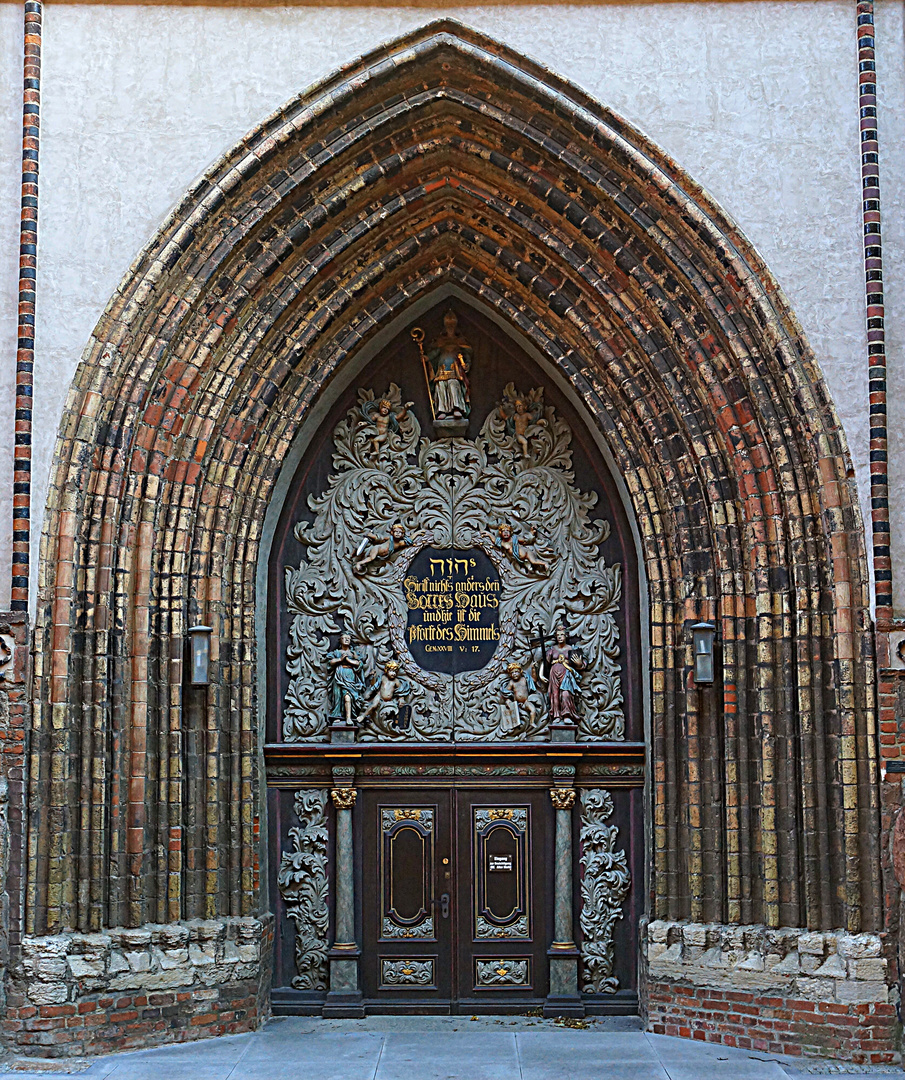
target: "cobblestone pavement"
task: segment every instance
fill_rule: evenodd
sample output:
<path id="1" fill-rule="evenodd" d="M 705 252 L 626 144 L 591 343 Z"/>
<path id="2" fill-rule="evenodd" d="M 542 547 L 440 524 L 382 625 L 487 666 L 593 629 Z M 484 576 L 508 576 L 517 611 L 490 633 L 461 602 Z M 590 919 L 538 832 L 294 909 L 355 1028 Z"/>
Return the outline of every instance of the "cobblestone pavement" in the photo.
<path id="1" fill-rule="evenodd" d="M 576 1028 L 529 1017 L 376 1017 L 359 1020 L 325 1020 L 306 1018 L 274 1018 L 258 1033 L 201 1040 L 191 1043 L 74 1062 L 9 1060 L 0 1069 L 22 1080 L 52 1080 L 53 1076 L 77 1075 L 83 1080 L 610 1080 L 787 1080 L 792 1077 L 826 1080 L 865 1075 L 902 1075 L 901 1068 L 854 1067 L 837 1063 L 797 1059 L 644 1033 L 637 1018 L 610 1018 L 588 1021 L 586 1027 Z"/>

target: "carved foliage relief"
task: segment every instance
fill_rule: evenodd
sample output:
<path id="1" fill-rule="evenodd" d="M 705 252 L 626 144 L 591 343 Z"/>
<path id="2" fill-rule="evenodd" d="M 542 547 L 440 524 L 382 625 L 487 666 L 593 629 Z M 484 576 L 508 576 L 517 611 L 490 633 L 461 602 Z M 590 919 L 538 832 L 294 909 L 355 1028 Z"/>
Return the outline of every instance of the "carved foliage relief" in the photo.
<path id="1" fill-rule="evenodd" d="M 582 869 L 580 926 L 582 934 L 582 990 L 587 993 L 614 993 L 618 988 L 618 982 L 613 976 L 614 956 L 613 931 L 616 920 L 622 917 L 622 905 L 628 893 L 631 881 L 624 850 L 616 849 L 618 828 L 605 823 L 614 810 L 611 794 L 604 789 L 586 789 L 581 791 L 580 824 L 581 865 Z"/>
<path id="2" fill-rule="evenodd" d="M 282 853 L 277 882 L 288 916 L 296 926 L 295 957 L 297 974 L 292 980 L 292 985 L 299 990 L 326 990 L 328 986 L 328 968 L 327 959 L 329 923 L 327 861 L 328 834 L 326 817 L 328 796 L 326 790 L 304 789 L 296 793 L 294 806 L 300 825 L 288 831 L 292 846 Z"/>
<path id="3" fill-rule="evenodd" d="M 487 415 L 476 439 L 427 436 L 398 386 L 393 384 L 378 397 L 373 390 L 359 390 L 359 402 L 333 430 L 333 468 L 325 491 L 308 499 L 313 520 L 297 522 L 295 534 L 307 553 L 299 566 L 285 569 L 285 599 L 291 618 L 286 664 L 289 678 L 282 719 L 284 741 L 325 741 L 336 717 L 357 720 L 360 740 L 517 740 L 550 738 L 550 705 L 540 675 L 557 626 L 563 623 L 579 658 L 575 662 L 578 738 L 593 740 L 625 738 L 619 666 L 620 641 L 616 618 L 622 587 L 621 566 L 607 564 L 599 552 L 611 526 L 593 513 L 598 495 L 576 489 L 572 464 L 572 432 L 537 388 L 523 396 L 509 383 L 499 408 Z M 484 577 L 467 585 L 493 607 L 493 620 L 463 624 L 482 636 L 481 655 L 491 658 L 476 670 L 427 670 L 415 662 L 409 647 L 413 633 L 410 607 L 418 591 L 409 572 L 416 557 L 451 551 L 463 559 L 447 558 L 456 574 L 467 553 L 486 555 Z M 454 622 L 478 616 L 455 611 L 430 616 Z M 456 600 L 468 604 L 462 579 L 450 584 Z M 531 405 L 514 426 L 512 415 L 523 399 Z"/>

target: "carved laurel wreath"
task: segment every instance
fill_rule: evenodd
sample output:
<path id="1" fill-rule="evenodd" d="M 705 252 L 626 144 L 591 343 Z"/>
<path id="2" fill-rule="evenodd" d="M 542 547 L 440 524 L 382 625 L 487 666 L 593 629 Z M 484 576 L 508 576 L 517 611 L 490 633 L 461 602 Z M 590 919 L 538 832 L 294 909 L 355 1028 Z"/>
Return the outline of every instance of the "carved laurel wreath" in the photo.
<path id="1" fill-rule="evenodd" d="M 364 649 L 372 673 L 394 658 L 412 687 L 406 700 L 412 708 L 411 727 L 400 732 L 378 714 L 358 735 L 362 740 L 452 740 L 543 739 L 550 729 L 545 700 L 537 693 L 535 719 L 522 709 L 520 726 L 512 727 L 504 691 L 505 664 L 514 659 L 528 669 L 536 659 L 529 643 L 539 625 L 548 631 L 562 619 L 583 654 L 581 740 L 624 739 L 623 701 L 619 673 L 619 629 L 615 618 L 621 593 L 621 565 L 607 566 L 598 549 L 610 533 L 607 521 L 591 517 L 597 494 L 576 490 L 572 468 L 572 432 L 549 405 L 541 413 L 542 389 L 529 395 L 538 403 L 537 420 L 528 430 L 530 452 L 527 458 L 507 428 L 505 411 L 492 410 L 476 439 L 423 439 L 418 419 L 409 411 L 376 451 L 364 404 L 378 399 L 372 390 L 359 390 L 359 402 L 334 429 L 333 472 L 324 493 L 309 500 L 311 520 L 297 522 L 294 535 L 307 548 L 307 559 L 285 572 L 285 596 L 291 618 L 286 666 L 290 680 L 284 704 L 284 741 L 324 741 L 327 737 L 328 668 L 324 659 L 342 628 Z M 501 574 L 500 639 L 493 660 L 481 670 L 453 675 L 425 671 L 415 663 L 404 642 L 407 612 L 401 583 L 414 556 L 427 545 L 443 548 L 483 548 Z M 506 520 L 525 536 L 528 524 L 538 527 L 538 544 L 549 554 L 549 573 L 543 574 L 506 556 L 495 544 L 496 526 Z M 396 521 L 403 522 L 411 542 L 387 561 L 376 560 L 360 573 L 354 571 L 356 549 L 367 532 L 386 537 Z M 381 397 L 400 407 L 401 389 L 393 383 Z M 521 396 L 510 383 L 503 392 L 508 403 Z"/>

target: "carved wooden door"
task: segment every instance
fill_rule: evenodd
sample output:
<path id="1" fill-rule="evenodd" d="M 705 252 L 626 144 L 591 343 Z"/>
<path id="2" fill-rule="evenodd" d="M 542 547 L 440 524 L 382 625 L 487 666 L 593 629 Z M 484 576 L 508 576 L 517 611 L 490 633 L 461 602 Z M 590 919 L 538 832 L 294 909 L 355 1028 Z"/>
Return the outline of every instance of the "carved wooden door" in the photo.
<path id="1" fill-rule="evenodd" d="M 386 1011 L 424 1010 L 481 1012 L 540 1004 L 547 991 L 546 951 L 551 919 L 544 900 L 552 894 L 544 878 L 549 872 L 546 793 L 466 791 L 436 790 L 365 792 L 362 879 L 362 988 L 366 1001 Z"/>
<path id="2" fill-rule="evenodd" d="M 333 384 L 297 441 L 298 460 L 273 530 L 268 566 L 267 777 L 272 788 L 272 883 L 277 923 L 275 1010 L 347 1009 L 486 1012 L 537 1006 L 548 994 L 553 898 L 554 811 L 546 792 L 557 783 L 556 768 L 569 757 L 576 785 L 641 786 L 643 774 L 643 656 L 637 552 L 619 485 L 601 453 L 597 420 L 497 325 L 459 299 L 444 300 L 406 327 L 344 386 Z M 633 1008 L 640 887 L 589 913 L 580 906 L 592 862 L 581 845 L 580 806 L 573 815 L 573 937 L 594 954 L 580 986 L 597 1012 Z M 466 405 L 427 379 L 435 347 L 454 320 L 462 356 L 470 356 Z M 638 861 L 643 850 L 640 798 L 616 798 L 620 832 Z M 357 787 L 360 799 L 350 811 L 311 796 L 312 811 L 293 793 L 341 782 Z M 347 896 L 354 879 L 355 941 L 336 936 L 339 892 Z M 355 838 L 349 847 L 333 842 L 338 813 Z M 309 846 L 317 844 L 316 889 L 304 874 Z M 344 957 L 362 955 L 354 988 Z M 459 417 L 439 408 L 456 400 Z"/>
<path id="3" fill-rule="evenodd" d="M 362 937 L 362 988 L 365 998 L 385 1004 L 390 1011 L 414 1002 L 447 1010 L 452 996 L 452 922 L 451 883 L 452 838 L 450 820 L 450 791 L 364 791 L 363 796 Z"/>
<path id="4" fill-rule="evenodd" d="M 546 949 L 551 939 L 552 919 L 549 904 L 552 897 L 552 843 L 548 833 L 550 805 L 546 791 L 506 792 L 457 790 L 456 797 L 458 937 L 457 995 L 462 1012 L 505 1011 L 505 1007 L 524 1007 L 543 1003 L 548 981 Z"/>

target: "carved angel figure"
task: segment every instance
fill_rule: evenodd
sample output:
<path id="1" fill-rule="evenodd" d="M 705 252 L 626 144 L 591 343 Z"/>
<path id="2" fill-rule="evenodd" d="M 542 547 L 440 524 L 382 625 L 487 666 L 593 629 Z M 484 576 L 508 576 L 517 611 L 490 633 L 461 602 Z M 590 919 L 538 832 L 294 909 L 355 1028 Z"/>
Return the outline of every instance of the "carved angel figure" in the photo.
<path id="1" fill-rule="evenodd" d="M 373 716 L 379 722 L 389 722 L 397 725 L 400 708 L 400 700 L 408 696 L 411 691 L 411 685 L 408 680 L 399 676 L 399 662 L 392 659 L 385 663 L 383 673 L 372 687 L 373 692 L 356 722 L 360 725 Z"/>
<path id="2" fill-rule="evenodd" d="M 351 724 L 354 715 L 360 710 L 365 691 L 364 667 L 365 659 L 363 651 L 359 648 L 352 645 L 351 635 L 344 631 L 340 636 L 338 648 L 327 654 L 326 661 L 331 671 L 329 689 L 329 721 Z"/>
<path id="3" fill-rule="evenodd" d="M 397 521 L 391 526 L 389 536 L 382 537 L 375 533 L 368 531 L 356 550 L 356 560 L 353 567 L 355 574 L 361 574 L 368 565 L 379 559 L 386 560 L 400 551 L 411 542 L 402 523 Z"/>
<path id="4" fill-rule="evenodd" d="M 378 454 L 390 435 L 399 432 L 399 423 L 406 418 L 408 409 L 413 407 L 413 402 L 409 401 L 404 404 L 395 404 L 387 398 L 366 401 L 361 404 L 360 409 L 364 422 L 372 426 L 374 430 L 371 442 L 374 453 Z"/>
<path id="5" fill-rule="evenodd" d="M 529 567 L 536 572 L 543 575 L 549 574 L 550 570 L 549 564 L 539 557 L 534 549 L 537 541 L 537 530 L 534 525 L 530 529 L 527 536 L 518 537 L 512 524 L 508 522 L 502 522 L 498 527 L 495 546 L 503 551 L 512 561 Z"/>
<path id="6" fill-rule="evenodd" d="M 500 416 L 505 422 L 505 433 L 515 439 L 525 459 L 530 457 L 529 434 L 532 425 L 546 426 L 544 415 L 543 388 L 539 387 L 530 391 L 526 398 L 514 396 L 515 390 L 510 383 L 504 390 L 504 399 L 499 408 Z"/>
<path id="7" fill-rule="evenodd" d="M 522 726 L 521 710 L 523 709 L 528 713 L 529 727 L 533 727 L 537 717 L 537 709 L 530 697 L 538 691 L 530 668 L 525 670 L 519 662 L 512 661 L 507 666 L 507 677 L 503 689 L 504 705 L 504 723 L 500 730 L 505 734 L 511 734 Z"/>

